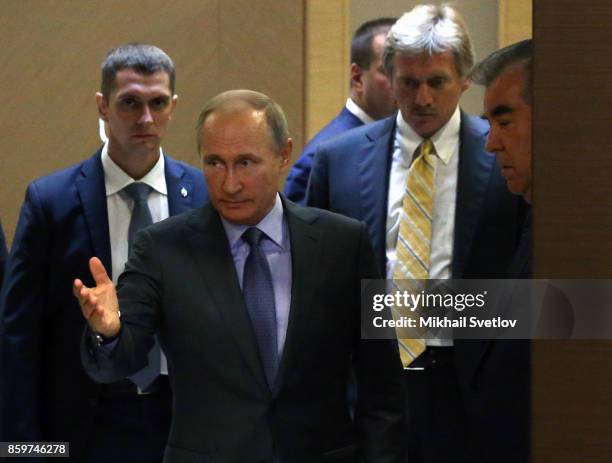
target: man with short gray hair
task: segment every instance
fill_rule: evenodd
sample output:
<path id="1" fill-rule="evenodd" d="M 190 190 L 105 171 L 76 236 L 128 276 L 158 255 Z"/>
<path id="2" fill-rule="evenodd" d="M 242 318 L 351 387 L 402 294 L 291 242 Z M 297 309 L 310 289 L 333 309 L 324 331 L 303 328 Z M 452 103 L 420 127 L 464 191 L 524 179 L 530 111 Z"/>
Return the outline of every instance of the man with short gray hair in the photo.
<path id="1" fill-rule="evenodd" d="M 495 153 L 502 175 L 505 179 L 510 192 L 522 196 L 526 203 L 531 203 L 532 180 L 531 162 L 532 158 L 532 88 L 531 84 L 533 51 L 533 40 L 524 40 L 496 51 L 479 63 L 471 73 L 474 82 L 485 86 L 484 115 L 491 124 L 486 146 L 489 151 Z M 489 423 L 500 423 L 493 427 L 498 433 L 491 432 L 476 437 L 492 450 L 488 453 L 497 460 L 506 462 L 529 461 L 530 449 L 531 361 L 531 343 L 527 340 L 498 340 L 489 341 L 485 368 L 493 371 L 489 378 L 489 387 L 483 389 L 482 394 L 488 397 L 489 406 L 480 412 L 489 418 Z M 532 250 L 531 213 L 528 205 L 519 244 L 508 273 L 509 278 L 531 279 Z M 541 321 L 550 316 L 549 326 L 571 326 L 573 319 L 570 305 L 556 292 L 554 288 L 548 288 L 544 301 L 554 300 L 554 304 L 544 303 Z M 547 312 L 545 308 L 554 305 L 554 312 Z M 491 391 L 495 387 L 502 388 L 500 392 Z"/>
<path id="2" fill-rule="evenodd" d="M 307 204 L 337 212 L 364 221 L 368 226 L 380 267 L 386 270 L 387 279 L 500 278 L 504 276 L 518 241 L 520 211 L 517 199 L 508 193 L 493 158 L 484 148 L 488 127 L 485 121 L 465 114 L 458 106 L 462 94 L 470 85 L 469 74 L 474 61 L 474 50 L 465 22 L 455 8 L 447 5 L 419 5 L 401 17 L 389 31 L 382 56 L 400 110 L 397 115 L 352 131 L 320 146 L 316 154 L 307 195 Z M 413 462 L 480 461 L 480 449 L 471 438 L 492 428 L 473 412 L 485 404 L 479 401 L 478 389 L 487 373 L 480 370 L 486 343 L 439 338 L 399 342 L 407 387 L 409 426 L 408 447 Z"/>

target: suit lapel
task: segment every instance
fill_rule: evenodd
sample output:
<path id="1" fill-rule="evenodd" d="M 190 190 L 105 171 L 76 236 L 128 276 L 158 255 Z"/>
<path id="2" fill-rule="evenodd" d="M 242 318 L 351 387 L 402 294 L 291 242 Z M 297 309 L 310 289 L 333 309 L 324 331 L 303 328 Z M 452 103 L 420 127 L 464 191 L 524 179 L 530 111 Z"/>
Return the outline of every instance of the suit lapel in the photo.
<path id="1" fill-rule="evenodd" d="M 300 350 L 307 349 L 308 341 L 302 335 L 316 329 L 309 326 L 316 321 L 308 314 L 310 310 L 316 303 L 312 296 L 317 292 L 313 290 L 317 285 L 317 273 L 315 269 L 320 265 L 320 253 L 319 232 L 313 224 L 316 219 L 316 215 L 308 209 L 298 207 L 283 198 L 284 211 L 288 222 L 291 250 L 292 284 L 290 310 L 286 338 L 274 390 L 275 394 L 279 391 L 286 380 L 286 376 L 289 372 L 296 371 L 295 364 L 298 360 Z"/>
<path id="2" fill-rule="evenodd" d="M 91 241 L 93 246 L 94 253 L 102 262 L 111 275 L 112 271 L 111 255 L 107 207 L 103 169 L 101 162 L 101 150 L 98 150 L 91 158 L 84 162 L 81 168 L 80 176 L 76 180 L 76 184 Z"/>
<path id="3" fill-rule="evenodd" d="M 264 390 L 269 391 L 263 369 L 259 359 L 257 345 L 237 277 L 234 264 L 226 234 L 218 214 L 209 203 L 201 210 L 202 214 L 195 215 L 191 225 L 195 232 L 189 239 L 189 245 L 205 282 L 207 282 L 206 288 L 210 293 L 220 316 L 252 371 L 257 381 Z"/>
<path id="4" fill-rule="evenodd" d="M 476 230 L 480 219 L 485 199 L 485 193 L 495 161 L 495 157 L 484 153 L 484 145 L 487 133 L 479 129 L 462 111 L 461 121 L 458 178 L 455 219 L 455 225 L 452 270 L 452 278 L 461 278 L 471 249 L 475 230 Z"/>
<path id="5" fill-rule="evenodd" d="M 393 144 L 396 116 L 392 116 L 387 119 L 384 124 L 375 126 L 365 134 L 369 142 L 363 146 L 359 168 L 360 190 L 362 209 L 360 217 L 365 221 L 372 233 L 373 246 L 378 257 L 383 256 L 382 269 L 384 269 L 384 265 L 387 209 L 390 163 L 393 153 Z"/>
<path id="6" fill-rule="evenodd" d="M 186 176 L 184 168 L 177 162 L 167 156 L 164 156 L 165 166 L 165 173 L 168 196 L 168 201 L 169 215 L 172 216 L 184 212 L 193 208 L 192 200 L 193 198 L 193 185 L 191 179 Z"/>

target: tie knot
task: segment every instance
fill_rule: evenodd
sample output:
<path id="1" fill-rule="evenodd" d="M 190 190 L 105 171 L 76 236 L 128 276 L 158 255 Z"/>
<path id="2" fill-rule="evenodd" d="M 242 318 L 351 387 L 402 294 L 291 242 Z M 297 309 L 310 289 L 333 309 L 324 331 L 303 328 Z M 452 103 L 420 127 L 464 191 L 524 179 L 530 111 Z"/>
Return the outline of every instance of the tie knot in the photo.
<path id="1" fill-rule="evenodd" d="M 255 227 L 250 227 L 243 233 L 242 237 L 252 248 L 253 245 L 258 246 L 261 242 L 265 236 L 264 232 Z"/>
<path id="2" fill-rule="evenodd" d="M 146 201 L 148 197 L 152 190 L 150 186 L 144 183 L 140 182 L 135 182 L 130 184 L 123 188 L 123 189 L 128 195 L 132 199 L 136 202 Z"/>
<path id="3" fill-rule="evenodd" d="M 418 149 L 418 154 L 424 156 L 422 157 L 427 157 L 432 155 L 436 155 L 436 151 L 433 142 L 429 139 L 425 139 L 421 144 Z"/>

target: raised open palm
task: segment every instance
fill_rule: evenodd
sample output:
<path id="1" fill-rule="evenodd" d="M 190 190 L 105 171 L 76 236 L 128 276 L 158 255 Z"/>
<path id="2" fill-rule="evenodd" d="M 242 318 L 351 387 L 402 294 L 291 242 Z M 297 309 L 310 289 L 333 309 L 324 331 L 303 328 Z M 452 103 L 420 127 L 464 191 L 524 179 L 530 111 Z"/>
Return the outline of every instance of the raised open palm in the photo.
<path id="1" fill-rule="evenodd" d="M 73 293 L 78 300 L 83 314 L 92 330 L 106 337 L 112 337 L 118 334 L 120 327 L 120 314 L 115 286 L 110 279 L 101 261 L 96 257 L 92 257 L 89 261 L 89 265 L 90 271 L 94 279 L 96 286 L 90 288 L 85 286 L 80 279 L 75 279 L 73 285 Z"/>

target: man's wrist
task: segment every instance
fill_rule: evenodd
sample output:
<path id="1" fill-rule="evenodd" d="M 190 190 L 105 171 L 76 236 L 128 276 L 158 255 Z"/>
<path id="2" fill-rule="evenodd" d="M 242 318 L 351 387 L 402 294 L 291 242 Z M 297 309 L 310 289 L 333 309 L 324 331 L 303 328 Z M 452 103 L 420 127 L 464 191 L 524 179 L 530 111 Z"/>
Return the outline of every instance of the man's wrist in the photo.
<path id="1" fill-rule="evenodd" d="M 119 332 L 112 336 L 108 337 L 100 333 L 90 329 L 90 334 L 91 340 L 94 345 L 99 347 L 104 346 L 111 343 L 116 340 L 119 336 Z"/>

